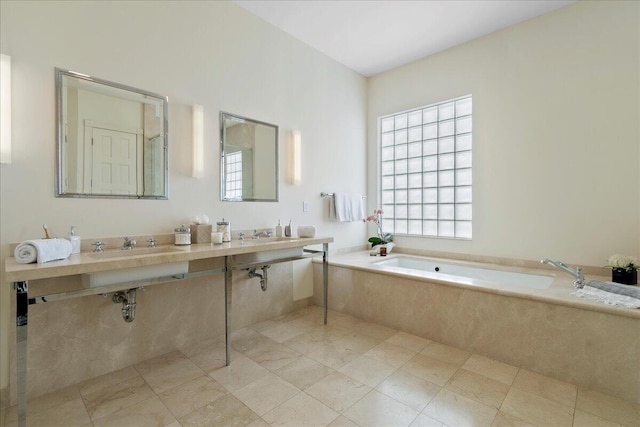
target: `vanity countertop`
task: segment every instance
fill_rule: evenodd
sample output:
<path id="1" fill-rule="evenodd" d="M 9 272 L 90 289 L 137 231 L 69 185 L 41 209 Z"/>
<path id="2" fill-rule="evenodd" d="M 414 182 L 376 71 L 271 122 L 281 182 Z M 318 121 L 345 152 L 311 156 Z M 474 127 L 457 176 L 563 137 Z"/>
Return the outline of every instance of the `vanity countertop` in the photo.
<path id="1" fill-rule="evenodd" d="M 19 281 L 42 279 L 128 268 L 176 262 L 197 260 L 291 248 L 334 242 L 332 237 L 315 237 L 305 238 L 250 239 L 242 241 L 237 240 L 219 245 L 208 244 L 193 244 L 189 246 L 171 246 L 170 251 L 154 253 L 142 253 L 138 255 L 123 252 L 123 257 L 116 256 L 119 250 L 105 251 L 108 256 L 101 260 L 89 251 L 71 255 L 68 259 L 40 264 L 21 264 L 16 262 L 15 258 L 9 257 L 4 260 L 5 280 L 9 283 Z"/>

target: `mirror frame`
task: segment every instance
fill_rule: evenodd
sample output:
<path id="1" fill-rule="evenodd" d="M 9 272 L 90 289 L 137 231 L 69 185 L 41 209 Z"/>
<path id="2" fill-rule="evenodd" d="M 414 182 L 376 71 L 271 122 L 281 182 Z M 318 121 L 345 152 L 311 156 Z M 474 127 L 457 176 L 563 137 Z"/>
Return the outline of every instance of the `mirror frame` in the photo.
<path id="1" fill-rule="evenodd" d="M 222 111 L 220 111 L 220 198 L 221 201 L 230 202 L 279 202 L 279 127 L 273 124 Z M 229 118 L 237 120 L 267 126 L 275 129 L 275 195 L 273 199 L 257 198 L 224 198 L 225 180 L 225 169 L 224 144 L 226 132 L 225 122 L 225 118 Z"/>
<path id="2" fill-rule="evenodd" d="M 55 67 L 56 102 L 56 181 L 55 196 L 66 198 L 97 198 L 120 199 L 146 199 L 167 200 L 169 196 L 168 140 L 168 97 L 148 91 L 95 77 L 69 70 L 62 69 Z M 63 192 L 63 179 L 62 172 L 64 127 L 63 122 L 62 100 L 63 82 L 63 77 L 71 77 L 135 93 L 149 97 L 156 98 L 162 102 L 163 114 L 163 128 L 161 134 L 163 139 L 164 161 L 164 192 L 161 196 L 137 195 L 98 194 L 76 193 L 67 193 Z"/>

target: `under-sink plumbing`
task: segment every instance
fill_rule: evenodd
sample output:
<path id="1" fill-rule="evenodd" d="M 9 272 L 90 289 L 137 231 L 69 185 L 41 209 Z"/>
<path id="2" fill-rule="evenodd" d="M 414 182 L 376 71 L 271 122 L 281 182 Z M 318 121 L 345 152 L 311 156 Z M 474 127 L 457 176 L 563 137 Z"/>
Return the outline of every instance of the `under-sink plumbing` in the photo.
<path id="1" fill-rule="evenodd" d="M 115 303 L 122 303 L 122 315 L 124 320 L 128 323 L 132 322 L 135 318 L 136 306 L 136 294 L 137 288 L 133 288 L 125 292 L 116 292 L 112 297 L 112 301 Z"/>
<path id="2" fill-rule="evenodd" d="M 260 278 L 260 284 L 262 291 L 266 291 L 268 282 L 267 269 L 270 268 L 270 265 L 263 265 L 265 266 L 254 268 L 250 268 L 249 271 L 249 278 L 253 278 L 257 277 Z M 257 269 L 261 269 L 263 273 L 261 274 L 256 272 Z"/>

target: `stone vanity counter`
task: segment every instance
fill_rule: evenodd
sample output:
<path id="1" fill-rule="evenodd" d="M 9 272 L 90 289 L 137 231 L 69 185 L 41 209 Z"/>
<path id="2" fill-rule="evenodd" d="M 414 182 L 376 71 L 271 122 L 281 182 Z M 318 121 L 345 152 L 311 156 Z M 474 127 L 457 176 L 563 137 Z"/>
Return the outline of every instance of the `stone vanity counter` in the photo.
<path id="1" fill-rule="evenodd" d="M 293 248 L 334 242 L 332 237 L 315 237 L 313 238 L 276 238 L 250 239 L 242 241 L 237 240 L 219 245 L 208 244 L 193 244 L 189 246 L 158 246 L 158 253 L 145 253 L 144 249 L 133 249 L 131 253 L 119 249 L 104 251 L 104 259 L 98 259 L 100 254 L 85 252 L 75 254 L 64 260 L 38 264 L 18 264 L 13 256 L 4 260 L 5 282 L 14 282 L 67 276 L 104 271 L 185 261 L 194 261 L 243 254 Z M 122 252 L 122 257 L 117 256 L 118 252 Z M 162 248 L 166 247 L 167 251 L 162 252 Z M 139 256 L 134 253 L 140 251 Z"/>

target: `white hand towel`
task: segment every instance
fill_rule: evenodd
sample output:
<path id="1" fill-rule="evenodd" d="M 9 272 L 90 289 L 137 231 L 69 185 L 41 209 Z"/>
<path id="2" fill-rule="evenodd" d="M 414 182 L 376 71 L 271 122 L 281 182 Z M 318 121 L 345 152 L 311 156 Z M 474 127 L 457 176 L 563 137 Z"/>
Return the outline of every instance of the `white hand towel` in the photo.
<path id="1" fill-rule="evenodd" d="M 16 262 L 26 264 L 35 262 L 40 263 L 45 263 L 51 261 L 65 259 L 71 255 L 72 247 L 70 242 L 65 239 L 53 238 L 55 239 L 40 239 L 24 241 L 15 248 L 14 255 Z"/>
<path id="2" fill-rule="evenodd" d="M 360 194 L 355 194 L 351 196 L 352 210 L 351 208 L 352 217 L 351 221 L 362 221 L 365 217 L 364 213 L 364 209 L 363 196 Z"/>
<path id="3" fill-rule="evenodd" d="M 339 192 L 335 192 L 334 196 L 336 220 L 340 222 L 347 222 L 352 221 L 352 200 L 351 196 L 347 193 Z"/>

